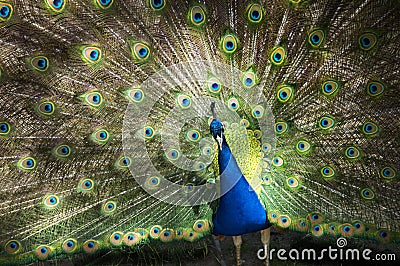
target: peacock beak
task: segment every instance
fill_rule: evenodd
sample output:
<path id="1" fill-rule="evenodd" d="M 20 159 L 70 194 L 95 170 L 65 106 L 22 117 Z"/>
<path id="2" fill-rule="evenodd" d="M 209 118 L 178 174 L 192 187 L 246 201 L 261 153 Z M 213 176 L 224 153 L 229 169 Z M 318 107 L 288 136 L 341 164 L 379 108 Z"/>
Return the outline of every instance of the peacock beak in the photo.
<path id="1" fill-rule="evenodd" d="M 223 140 L 221 136 L 217 135 L 216 139 L 218 142 L 220 150 L 222 150 L 222 142 Z"/>

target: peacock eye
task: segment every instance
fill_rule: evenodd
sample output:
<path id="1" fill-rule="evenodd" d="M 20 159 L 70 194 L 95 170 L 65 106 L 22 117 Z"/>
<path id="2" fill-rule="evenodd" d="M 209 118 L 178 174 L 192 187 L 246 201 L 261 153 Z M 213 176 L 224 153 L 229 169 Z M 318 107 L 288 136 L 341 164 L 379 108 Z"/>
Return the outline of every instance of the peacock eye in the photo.
<path id="1" fill-rule="evenodd" d="M 102 57 L 102 53 L 100 48 L 92 46 L 87 46 L 89 47 L 84 47 L 82 51 L 82 59 L 88 64 L 94 64 L 100 61 Z"/>
<path id="2" fill-rule="evenodd" d="M 283 64 L 286 58 L 286 52 L 284 48 L 278 46 L 273 49 L 270 58 L 271 62 L 275 65 L 279 66 Z"/>
<path id="3" fill-rule="evenodd" d="M 315 30 L 313 30 L 309 35 L 309 40 L 308 38 L 309 44 L 310 44 L 312 48 L 316 48 L 320 47 L 323 42 L 325 38 L 325 34 L 323 30 L 317 29 Z"/>
<path id="4" fill-rule="evenodd" d="M 14 254 L 18 253 L 21 249 L 21 245 L 19 241 L 15 240 L 9 240 L 5 245 L 5 251 L 10 254 Z"/>
<path id="5" fill-rule="evenodd" d="M 150 2 L 151 8 L 157 11 L 158 11 L 162 10 L 165 6 L 166 4 L 164 0 L 150 0 Z"/>
<path id="6" fill-rule="evenodd" d="M 234 53 L 237 49 L 237 44 L 238 42 L 236 36 L 235 36 L 232 34 L 228 34 L 223 37 L 221 42 L 222 50 L 223 50 L 225 54 L 230 55 Z"/>
<path id="7" fill-rule="evenodd" d="M 358 40 L 359 45 L 362 50 L 367 51 L 371 50 L 377 43 L 377 35 L 373 33 L 369 32 L 368 32 L 361 35 L 360 36 Z"/>
<path id="8" fill-rule="evenodd" d="M 96 4 L 99 8 L 103 9 L 107 9 L 111 7 L 114 1 L 115 0 L 96 0 Z"/>
<path id="9" fill-rule="evenodd" d="M 47 57 L 43 56 L 35 56 L 37 57 L 33 57 L 30 62 L 31 66 L 36 70 L 40 72 L 43 72 L 47 70 L 49 66 L 49 61 Z"/>
<path id="10" fill-rule="evenodd" d="M 203 8 L 199 6 L 195 6 L 190 10 L 189 14 L 190 20 L 192 24 L 196 26 L 200 26 L 204 24 L 206 20 L 206 16 Z"/>
<path id="11" fill-rule="evenodd" d="M 13 9 L 12 5 L 8 4 L 9 3 L 0 2 L 0 22 L 6 21 L 10 19 L 12 17 Z"/>
<path id="12" fill-rule="evenodd" d="M 46 0 L 46 3 L 49 8 L 53 11 L 56 12 L 60 12 L 64 9 L 66 2 L 67 1 L 61 0 Z"/>
<path id="13" fill-rule="evenodd" d="M 263 18 L 263 12 L 262 7 L 258 4 L 252 4 L 250 5 L 249 5 L 247 9 L 248 9 L 248 18 L 249 22 L 256 24 L 257 23 L 261 22 Z"/>
<path id="14" fill-rule="evenodd" d="M 69 253 L 70 253 L 74 252 L 77 248 L 77 241 L 74 239 L 71 238 L 67 239 L 63 242 L 62 247 L 64 251 L 64 252 Z"/>

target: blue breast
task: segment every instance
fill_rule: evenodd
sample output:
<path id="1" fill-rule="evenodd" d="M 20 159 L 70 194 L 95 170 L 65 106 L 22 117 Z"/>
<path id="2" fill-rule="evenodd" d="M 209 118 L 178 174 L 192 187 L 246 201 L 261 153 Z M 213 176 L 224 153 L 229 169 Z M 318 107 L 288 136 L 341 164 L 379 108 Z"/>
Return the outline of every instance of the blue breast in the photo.
<path id="1" fill-rule="evenodd" d="M 271 226 L 267 218 L 267 213 L 260 201 L 257 194 L 252 188 L 243 175 L 224 138 L 222 148 L 219 152 L 218 156 L 218 160 L 221 177 L 221 196 L 218 208 L 213 217 L 213 234 L 232 236 L 240 235 L 265 229 Z"/>

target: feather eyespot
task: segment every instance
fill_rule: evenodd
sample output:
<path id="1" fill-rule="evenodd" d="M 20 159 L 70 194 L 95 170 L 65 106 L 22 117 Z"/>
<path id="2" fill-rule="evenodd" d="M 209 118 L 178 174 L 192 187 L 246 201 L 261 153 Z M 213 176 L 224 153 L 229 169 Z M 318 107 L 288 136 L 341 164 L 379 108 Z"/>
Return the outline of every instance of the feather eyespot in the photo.
<path id="1" fill-rule="evenodd" d="M 5 251 L 9 254 L 16 254 L 20 251 L 22 246 L 21 245 L 19 241 L 15 240 L 9 240 L 5 245 Z"/>
<path id="2" fill-rule="evenodd" d="M 216 77 L 212 77 L 207 81 L 207 85 L 209 92 L 214 93 L 218 93 L 220 92 L 222 87 L 220 82 Z"/>
<path id="3" fill-rule="evenodd" d="M 322 93 L 327 96 L 331 96 L 335 94 L 338 90 L 340 85 L 339 84 L 337 81 L 331 80 L 327 80 L 322 84 L 321 89 Z"/>
<path id="4" fill-rule="evenodd" d="M 144 97 L 144 93 L 141 89 L 135 88 L 137 89 L 132 89 L 125 92 L 126 95 L 129 100 L 134 103 L 139 103 L 143 101 Z"/>
<path id="5" fill-rule="evenodd" d="M 288 228 L 291 224 L 291 220 L 289 216 L 285 215 L 280 215 L 277 220 L 277 225 L 282 228 Z"/>
<path id="6" fill-rule="evenodd" d="M 115 163 L 115 167 L 119 169 L 125 169 L 129 168 L 129 167 L 131 164 L 131 159 L 129 157 L 125 156 L 120 156 L 122 157 L 119 157 Z"/>
<path id="7" fill-rule="evenodd" d="M 361 194 L 362 198 L 366 199 L 367 200 L 373 200 L 375 198 L 375 194 L 373 190 L 369 188 L 365 188 L 361 190 Z"/>
<path id="8" fill-rule="evenodd" d="M 384 92 L 385 88 L 384 84 L 380 82 L 374 81 L 369 81 L 367 85 L 367 92 L 369 96 L 375 97 L 379 96 Z"/>
<path id="9" fill-rule="evenodd" d="M 308 41 L 312 48 L 319 48 L 322 44 L 323 43 L 325 38 L 325 34 L 323 30 L 319 29 L 315 29 L 317 30 L 313 30 L 309 35 Z"/>
<path id="10" fill-rule="evenodd" d="M 363 123 L 362 128 L 362 133 L 367 136 L 371 136 L 370 137 L 374 136 L 378 134 L 379 128 L 377 124 L 371 121 L 367 121 Z"/>
<path id="11" fill-rule="evenodd" d="M 275 132 L 278 136 L 279 135 L 283 136 L 288 130 L 288 124 L 286 122 L 282 121 L 279 121 L 275 123 Z"/>
<path id="12" fill-rule="evenodd" d="M 168 159 L 173 161 L 179 159 L 180 157 L 180 152 L 178 150 L 174 149 L 170 149 L 166 151 L 166 155 Z"/>
<path id="13" fill-rule="evenodd" d="M 50 256 L 52 252 L 52 248 L 50 246 L 44 245 L 40 245 L 35 249 L 35 253 L 38 258 L 38 259 L 42 260 L 46 259 Z"/>
<path id="14" fill-rule="evenodd" d="M 11 130 L 11 126 L 8 122 L 4 121 L 0 121 L 0 137 L 6 137 L 10 134 Z"/>
<path id="15" fill-rule="evenodd" d="M 78 190 L 82 192 L 88 192 L 93 191 L 94 185 L 94 184 L 93 180 L 87 178 L 82 180 L 81 180 L 78 185 Z"/>
<path id="16" fill-rule="evenodd" d="M 84 61 L 89 64 L 93 64 L 97 63 L 101 60 L 102 56 L 102 52 L 100 48 L 93 46 L 87 46 L 89 47 L 84 47 L 82 51 L 82 55 L 83 61 Z"/>
<path id="17" fill-rule="evenodd" d="M 206 19 L 206 15 L 204 10 L 202 7 L 198 6 L 193 6 L 195 7 L 192 7 L 189 13 L 189 17 L 192 24 L 196 26 L 201 26 L 205 23 Z"/>
<path id="18" fill-rule="evenodd" d="M 380 171 L 380 176 L 386 180 L 392 180 L 396 177 L 396 173 L 395 169 L 389 166 L 387 166 L 383 167 Z"/>
<path id="19" fill-rule="evenodd" d="M 332 129 L 335 125 L 336 124 L 334 119 L 332 117 L 328 116 L 323 116 L 319 119 L 318 124 L 318 126 L 323 130 L 328 130 Z"/>
<path id="20" fill-rule="evenodd" d="M 254 70 L 254 66 L 252 66 L 244 73 L 241 80 L 244 87 L 248 89 L 252 88 L 258 83 L 258 79 L 256 74 Z"/>
<path id="21" fill-rule="evenodd" d="M 150 232 L 150 237 L 152 237 L 154 239 L 158 239 L 161 233 L 162 229 L 162 227 L 158 225 L 155 225 L 151 227 Z"/>
<path id="22" fill-rule="evenodd" d="M 72 149 L 69 145 L 63 144 L 62 145 L 56 146 L 53 150 L 53 155 L 59 158 L 68 158 L 72 153 Z"/>
<path id="23" fill-rule="evenodd" d="M 102 207 L 102 210 L 104 214 L 108 215 L 112 214 L 116 211 L 117 207 L 116 202 L 112 201 L 107 201 L 109 202 L 104 203 Z"/>
<path id="24" fill-rule="evenodd" d="M 57 207 L 60 203 L 60 200 L 58 196 L 54 195 L 48 195 L 44 197 L 43 202 L 44 206 L 48 209 L 53 209 Z"/>
<path id="25" fill-rule="evenodd" d="M 268 154 L 272 149 L 272 148 L 271 144 L 267 143 L 263 143 L 262 147 L 262 151 L 266 154 Z"/>
<path id="26" fill-rule="evenodd" d="M 301 155 L 305 155 L 309 153 L 311 151 L 311 147 L 312 147 L 309 141 L 305 140 L 306 139 L 302 139 L 297 142 L 295 147 L 297 152 Z"/>
<path id="27" fill-rule="evenodd" d="M 295 177 L 294 176 L 290 177 L 286 179 L 286 183 L 289 188 L 294 189 L 299 188 L 300 184 L 299 180 Z"/>
<path id="28" fill-rule="evenodd" d="M 123 240 L 124 244 L 126 244 L 128 246 L 132 246 L 139 242 L 141 239 L 141 235 L 139 233 L 133 232 L 129 232 L 124 235 Z"/>
<path id="29" fill-rule="evenodd" d="M 96 252 L 99 247 L 99 245 L 97 241 L 93 240 L 89 240 L 85 241 L 83 245 L 83 249 L 87 254 L 91 254 L 95 252 Z"/>
<path id="30" fill-rule="evenodd" d="M 61 0 L 46 0 L 46 3 L 49 8 L 53 11 L 56 12 L 60 12 L 64 9 L 66 2 L 67 1 Z"/>
<path id="31" fill-rule="evenodd" d="M 30 61 L 31 66 L 36 70 L 40 72 L 45 72 L 49 67 L 49 61 L 47 57 L 43 56 L 35 56 L 37 57 L 33 57 Z"/>
<path id="32" fill-rule="evenodd" d="M 248 6 L 247 10 L 247 17 L 250 22 L 255 24 L 260 23 L 263 19 L 263 12 L 262 7 L 258 4 L 252 4 Z"/>
<path id="33" fill-rule="evenodd" d="M 0 22 L 3 22 L 9 20 L 12 16 L 13 12 L 13 8 L 12 5 L 8 4 L 9 3 L 0 2 Z"/>
<path id="34" fill-rule="evenodd" d="M 264 110 L 263 106 L 259 105 L 257 106 L 255 106 L 252 111 L 252 116 L 255 118 L 259 119 L 263 117 L 264 115 Z"/>
<path id="35" fill-rule="evenodd" d="M 323 227 L 319 225 L 316 225 L 312 226 L 312 234 L 317 237 L 322 236 L 323 234 Z"/>
<path id="36" fill-rule="evenodd" d="M 282 103 L 286 103 L 290 102 L 293 98 L 293 93 L 294 91 L 292 86 L 284 85 L 283 86 L 279 86 L 277 90 L 276 96 L 278 101 Z"/>
<path id="37" fill-rule="evenodd" d="M 96 131 L 91 134 L 90 139 L 97 144 L 101 145 L 106 143 L 109 141 L 110 137 L 110 133 L 105 129 L 97 129 Z"/>
<path id="38" fill-rule="evenodd" d="M 282 47 L 275 47 L 272 51 L 270 58 L 271 61 L 274 65 L 279 66 L 283 64 L 286 58 L 286 52 L 284 48 Z"/>
<path id="39" fill-rule="evenodd" d="M 236 36 L 232 34 L 227 34 L 222 38 L 221 45 L 223 52 L 228 55 L 235 53 L 238 47 L 238 42 Z"/>
<path id="40" fill-rule="evenodd" d="M 375 46 L 377 43 L 377 35 L 373 33 L 369 32 L 363 34 L 358 38 L 358 42 L 361 49 L 365 51 L 368 51 L 375 47 Z"/>
<path id="41" fill-rule="evenodd" d="M 36 161 L 33 157 L 27 156 L 29 157 L 24 157 L 19 160 L 17 164 L 17 167 L 22 170 L 26 171 L 30 171 L 35 169 L 37 165 Z"/>
<path id="42" fill-rule="evenodd" d="M 145 126 L 143 129 L 143 137 L 146 139 L 152 139 L 154 137 L 155 133 L 154 129 L 153 128 L 149 126 Z"/>
<path id="43" fill-rule="evenodd" d="M 284 161 L 283 158 L 282 158 L 278 156 L 277 156 L 275 157 L 274 157 L 272 161 L 272 165 L 276 167 L 282 167 L 284 165 Z"/>
<path id="44" fill-rule="evenodd" d="M 162 242 L 169 242 L 173 240 L 175 236 L 175 232 L 173 230 L 169 229 L 163 229 L 161 232 L 159 237 Z"/>
<path id="45" fill-rule="evenodd" d="M 63 251 L 67 253 L 72 253 L 76 250 L 78 245 L 77 246 L 77 241 L 75 239 L 71 238 L 70 238 L 68 239 L 67 239 L 63 242 L 62 247 Z"/>
<path id="46" fill-rule="evenodd" d="M 191 98 L 189 96 L 185 95 L 179 95 L 177 99 L 178 103 L 179 106 L 184 109 L 190 108 L 191 104 Z"/>
<path id="47" fill-rule="evenodd" d="M 92 92 L 88 92 L 81 96 L 86 104 L 90 107 L 96 109 L 102 106 L 104 102 L 104 101 L 103 97 L 101 93 L 96 91 L 90 91 Z"/>
<path id="48" fill-rule="evenodd" d="M 158 11 L 162 10 L 165 6 L 166 5 L 166 1 L 164 0 L 150 0 L 150 4 L 151 8 L 157 11 Z"/>
<path id="49" fill-rule="evenodd" d="M 96 4 L 99 8 L 103 9 L 107 9 L 111 7 L 114 1 L 115 0 L 96 0 Z"/>
<path id="50" fill-rule="evenodd" d="M 135 59 L 138 61 L 146 61 L 150 56 L 150 49 L 148 45 L 142 42 L 132 42 L 131 45 L 131 51 L 133 55 L 134 59 Z"/>
<path id="51" fill-rule="evenodd" d="M 357 147 L 353 146 L 351 146 L 345 149 L 345 156 L 349 159 L 357 159 L 361 156 L 361 152 L 360 151 Z"/>
<path id="52" fill-rule="evenodd" d="M 240 106 L 239 101 L 235 98 L 233 97 L 229 99 L 227 103 L 228 108 L 233 111 L 234 111 L 238 110 Z"/>
<path id="53" fill-rule="evenodd" d="M 120 246 L 123 242 L 123 233 L 119 231 L 112 233 L 109 239 L 110 243 L 115 246 Z"/>
<path id="54" fill-rule="evenodd" d="M 335 175 L 335 170 L 330 166 L 325 166 L 323 167 L 322 167 L 320 171 L 323 178 L 328 179 L 332 179 Z"/>

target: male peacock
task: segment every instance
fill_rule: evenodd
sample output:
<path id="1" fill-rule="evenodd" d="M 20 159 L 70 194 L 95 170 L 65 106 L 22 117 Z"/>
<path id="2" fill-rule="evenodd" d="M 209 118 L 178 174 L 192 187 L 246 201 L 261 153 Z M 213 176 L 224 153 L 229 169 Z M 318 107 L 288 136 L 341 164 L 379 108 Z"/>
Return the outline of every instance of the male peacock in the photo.
<path id="1" fill-rule="evenodd" d="M 240 263 L 240 234 L 261 230 L 263 242 L 267 244 L 270 224 L 319 236 L 326 234 L 375 239 L 384 242 L 399 241 L 400 215 L 398 171 L 400 167 L 400 102 L 398 97 L 400 78 L 400 3 L 396 1 L 317 1 L 273 0 L 265 1 L 129 0 L 40 0 L 32 1 L 0 0 L 0 170 L 0 264 L 29 263 L 38 260 L 61 260 L 75 256 L 94 256 L 104 250 L 137 250 L 143 254 L 155 252 L 163 241 L 173 248 L 196 242 L 208 234 L 233 235 Z"/>

